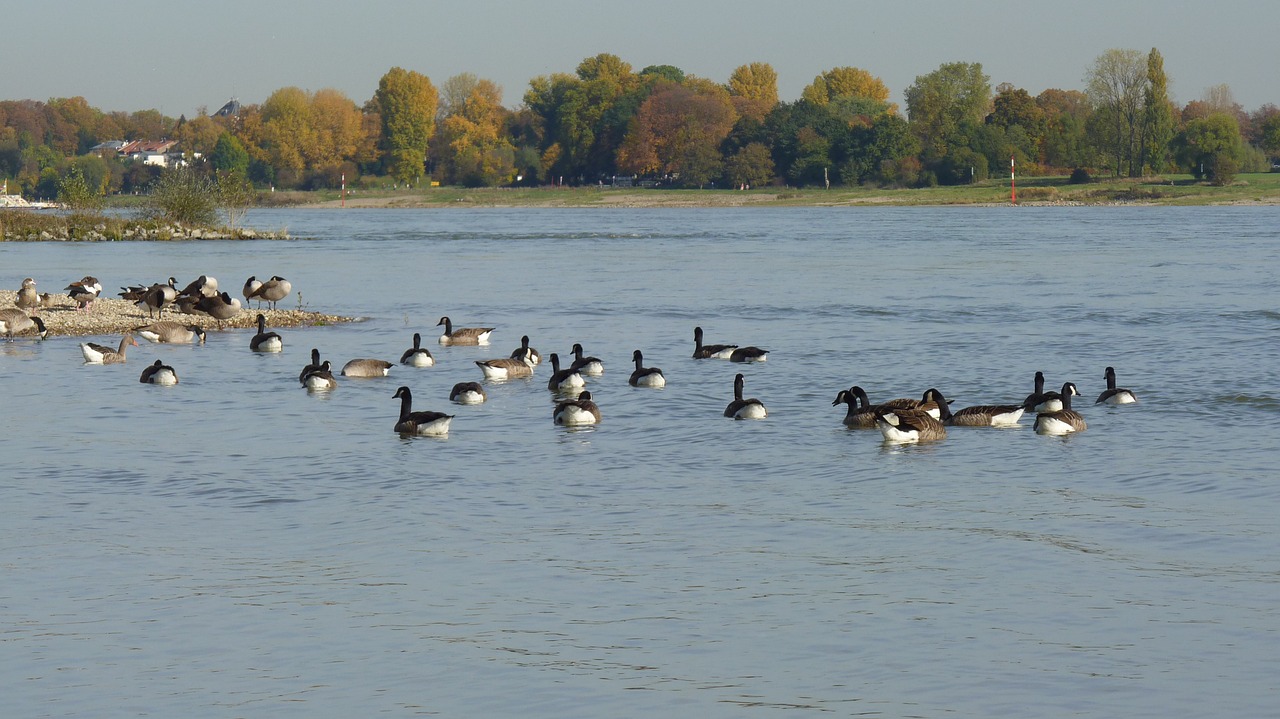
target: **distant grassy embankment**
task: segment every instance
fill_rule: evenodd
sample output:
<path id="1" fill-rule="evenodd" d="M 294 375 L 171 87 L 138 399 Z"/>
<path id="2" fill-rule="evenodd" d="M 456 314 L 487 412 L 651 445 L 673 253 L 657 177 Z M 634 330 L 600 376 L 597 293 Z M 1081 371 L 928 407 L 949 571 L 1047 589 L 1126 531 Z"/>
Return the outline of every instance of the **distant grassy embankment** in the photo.
<path id="1" fill-rule="evenodd" d="M 914 189 L 861 188 L 803 189 L 769 187 L 744 191 L 723 189 L 681 190 L 595 187 L 561 188 L 495 188 L 473 189 L 450 187 L 399 189 L 365 188 L 347 192 L 346 207 L 383 208 L 463 207 L 723 207 L 746 206 L 930 206 L 1010 204 L 1010 184 L 1007 177 L 968 185 Z M 1071 185 L 1066 177 L 1040 177 L 1018 178 L 1017 192 L 1019 204 L 1103 205 L 1136 204 L 1177 206 L 1247 204 L 1280 205 L 1280 173 L 1241 174 L 1233 184 L 1222 188 L 1196 181 L 1189 174 L 1153 178 L 1104 180 Z M 336 208 L 343 204 L 338 191 L 278 192 L 271 197 L 272 204 Z"/>

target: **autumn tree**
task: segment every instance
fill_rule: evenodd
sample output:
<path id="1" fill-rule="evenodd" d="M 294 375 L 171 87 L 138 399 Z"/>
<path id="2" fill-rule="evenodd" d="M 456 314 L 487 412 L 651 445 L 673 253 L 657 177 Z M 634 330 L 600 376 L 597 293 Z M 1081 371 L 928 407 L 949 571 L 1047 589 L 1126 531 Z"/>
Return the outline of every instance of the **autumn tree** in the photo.
<path id="1" fill-rule="evenodd" d="M 1006 144 L 1014 150 L 1024 163 L 1029 162 L 1039 163 L 1041 154 L 1040 149 L 1046 126 L 1044 111 L 1029 94 L 1025 89 L 1015 88 L 1007 83 L 1002 83 L 998 88 L 992 103 L 992 113 L 986 117 L 987 124 L 1000 129 L 1004 136 Z M 1003 148 L 1000 148 L 1000 159 L 1006 156 Z"/>
<path id="2" fill-rule="evenodd" d="M 757 122 L 761 122 L 778 103 L 777 74 L 769 63 L 757 62 L 740 66 L 731 73 L 728 83 L 728 90 L 736 111 L 740 117 L 749 118 Z"/>
<path id="3" fill-rule="evenodd" d="M 1084 168 L 1092 165 L 1092 151 L 1086 135 L 1086 127 L 1092 112 L 1088 97 L 1084 92 L 1073 90 L 1047 89 L 1036 97 L 1036 104 L 1042 110 L 1045 122 L 1041 145 L 1041 161 L 1045 166 L 1060 168 Z"/>
<path id="4" fill-rule="evenodd" d="M 939 161 L 946 156 L 950 147 L 966 145 L 961 131 L 964 125 L 980 125 L 989 110 L 991 94 L 990 78 L 982 71 L 981 63 L 956 62 L 943 64 L 934 72 L 916 77 L 915 81 L 905 92 L 910 126 L 920 141 L 926 164 Z"/>
<path id="5" fill-rule="evenodd" d="M 465 98 L 454 97 L 450 103 L 450 114 L 441 121 L 432 153 L 439 159 L 439 166 L 446 181 L 469 186 L 491 186 L 511 183 L 516 173 L 514 165 L 515 148 L 504 131 L 507 113 L 501 104 L 502 89 L 490 80 L 477 80 L 467 83 L 471 89 Z"/>
<path id="6" fill-rule="evenodd" d="M 1090 135 L 1095 143 L 1111 161 L 1113 172 L 1116 176 L 1126 175 L 1131 177 L 1140 174 L 1142 162 L 1141 143 L 1143 134 L 1144 100 L 1148 85 L 1147 64 L 1141 53 L 1135 50 L 1111 49 L 1099 56 L 1086 74 L 1085 78 L 1094 111 L 1090 128 Z"/>
<path id="7" fill-rule="evenodd" d="M 429 143 L 434 127 L 438 96 L 436 89 L 425 75 L 395 67 L 382 77 L 373 100 L 382 121 L 382 149 L 386 156 L 389 173 L 399 182 L 407 184 L 416 180 L 423 174 Z"/>
<path id="8" fill-rule="evenodd" d="M 841 98 L 864 98 L 880 103 L 888 103 L 889 90 L 882 80 L 864 69 L 853 67 L 836 67 L 817 76 L 802 92 L 801 98 L 820 106 Z M 896 112 L 896 106 L 887 105 L 888 112 Z"/>
<path id="9" fill-rule="evenodd" d="M 613 113 L 614 106 L 643 84 L 641 78 L 633 72 L 630 65 L 614 55 L 602 54 L 581 61 L 574 75 L 559 74 L 533 78 L 524 97 L 525 105 L 539 117 L 543 172 L 552 177 L 563 176 L 576 180 L 610 174 L 622 132 L 608 132 L 608 126 L 617 127 L 623 119 L 630 120 L 629 113 Z M 661 77 L 654 75 L 655 81 L 662 82 Z"/>
<path id="10" fill-rule="evenodd" d="M 641 175 L 656 174 L 678 176 L 680 183 L 689 186 L 700 186 L 720 175 L 724 167 L 718 148 L 733 127 L 736 115 L 727 91 L 714 83 L 689 80 L 683 85 L 661 80 L 641 106 L 622 145 L 618 150 L 617 165 L 621 172 Z"/>

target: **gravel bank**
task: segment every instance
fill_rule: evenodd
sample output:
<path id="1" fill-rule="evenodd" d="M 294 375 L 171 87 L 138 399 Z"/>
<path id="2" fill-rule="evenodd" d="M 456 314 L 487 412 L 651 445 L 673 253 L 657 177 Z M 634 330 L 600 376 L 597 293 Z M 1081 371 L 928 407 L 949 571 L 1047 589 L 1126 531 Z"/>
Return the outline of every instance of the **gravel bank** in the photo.
<path id="1" fill-rule="evenodd" d="M 51 336 L 117 335 L 157 320 L 149 317 L 146 309 L 137 307 L 134 303 L 116 298 L 101 297 L 93 302 L 87 310 L 79 311 L 69 297 L 65 294 L 53 296 L 54 306 L 41 308 L 36 314 L 43 320 Z M 321 325 L 357 321 L 353 318 L 302 310 L 262 309 L 268 328 Z M 207 315 L 182 314 L 174 310 L 165 310 L 164 319 L 199 326 L 209 331 L 236 328 L 256 328 L 256 317 L 259 311 L 251 307 L 240 311 L 238 315 L 221 323 Z M 0 307 L 14 307 L 17 292 L 13 290 L 0 290 Z"/>

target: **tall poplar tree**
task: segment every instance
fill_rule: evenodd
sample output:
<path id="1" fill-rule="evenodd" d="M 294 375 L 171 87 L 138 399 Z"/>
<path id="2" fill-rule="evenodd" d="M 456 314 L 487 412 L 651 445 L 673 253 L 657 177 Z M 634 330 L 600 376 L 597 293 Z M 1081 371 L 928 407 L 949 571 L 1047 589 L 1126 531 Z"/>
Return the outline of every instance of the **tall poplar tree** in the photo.
<path id="1" fill-rule="evenodd" d="M 381 78 L 373 100 L 381 116 L 383 150 L 387 157 L 389 173 L 399 182 L 409 183 L 422 176 L 430 138 L 434 129 L 438 93 L 428 77 L 416 72 L 394 67 Z"/>
<path id="2" fill-rule="evenodd" d="M 1174 134 L 1173 110 L 1168 95 L 1168 79 L 1164 69 L 1162 57 L 1157 48 L 1152 48 L 1147 58 L 1147 85 L 1144 92 L 1143 111 L 1143 128 L 1140 154 L 1143 166 L 1150 168 L 1152 172 L 1160 173 L 1166 165 L 1169 155 L 1169 146 Z"/>

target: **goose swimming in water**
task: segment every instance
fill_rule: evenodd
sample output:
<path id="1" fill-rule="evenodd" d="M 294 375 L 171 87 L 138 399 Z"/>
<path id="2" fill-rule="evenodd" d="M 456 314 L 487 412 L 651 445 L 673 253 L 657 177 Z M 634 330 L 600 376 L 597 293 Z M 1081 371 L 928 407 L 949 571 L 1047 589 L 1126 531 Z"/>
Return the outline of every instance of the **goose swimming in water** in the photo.
<path id="1" fill-rule="evenodd" d="M 739 373 L 735 376 L 734 385 L 734 399 L 724 410 L 724 416 L 736 419 L 760 419 L 767 417 L 767 411 L 761 400 L 754 398 L 743 399 L 743 393 L 745 382 L 744 375 Z"/>
<path id="2" fill-rule="evenodd" d="M 449 399 L 455 403 L 467 405 L 481 404 L 486 401 L 487 396 L 483 386 L 477 382 L 461 382 L 454 385 L 451 391 Z"/>
<path id="3" fill-rule="evenodd" d="M 581 343 L 575 343 L 572 348 L 572 352 L 575 358 L 570 368 L 585 376 L 600 376 L 604 374 L 604 369 L 602 361 L 599 358 L 591 356 L 584 356 L 584 351 Z"/>
<path id="4" fill-rule="evenodd" d="M 693 359 L 729 359 L 733 352 L 739 346 L 725 344 L 703 345 L 703 329 L 699 326 L 694 328 L 695 349 L 693 355 Z"/>
<path id="5" fill-rule="evenodd" d="M 500 380 L 531 377 L 533 373 L 533 367 L 531 357 L 527 355 L 523 358 L 500 358 L 474 361 L 476 365 L 481 369 L 485 379 Z"/>
<path id="6" fill-rule="evenodd" d="M 1094 404 L 1102 403 L 1118 405 L 1136 403 L 1137 401 L 1136 395 L 1129 389 L 1117 387 L 1116 373 L 1113 367 L 1107 366 L 1104 376 L 1107 384 L 1107 389 L 1101 393 Z"/>
<path id="7" fill-rule="evenodd" d="M 1063 385 L 1060 395 L 1062 408 L 1057 410 L 1037 413 L 1033 428 L 1038 434 L 1061 435 L 1083 431 L 1088 428 L 1083 416 L 1071 408 L 1071 397 L 1080 394 L 1073 383 L 1068 382 Z"/>
<path id="8" fill-rule="evenodd" d="M 159 321 L 133 329 L 133 332 L 147 341 L 155 343 L 189 343 L 195 341 L 202 343 L 206 341 L 206 332 L 197 325 L 184 325 L 180 323 L 171 321 Z"/>
<path id="9" fill-rule="evenodd" d="M 320 354 L 316 347 L 311 350 L 311 362 L 303 368 L 299 375 L 299 382 L 305 385 L 305 381 L 308 374 L 321 368 Z"/>
<path id="10" fill-rule="evenodd" d="M 595 424 L 601 421 L 601 414 L 589 391 L 581 391 L 576 399 L 559 402 L 553 412 L 553 423 L 560 425 L 580 425 Z"/>
<path id="11" fill-rule="evenodd" d="M 540 365 L 541 361 L 541 355 L 535 348 L 529 347 L 530 339 L 527 335 L 523 335 L 521 339 L 521 346 L 511 352 L 510 357 L 514 359 L 520 359 L 528 354 L 534 367 Z"/>
<path id="12" fill-rule="evenodd" d="M 953 413 L 949 407 L 949 403 L 937 389 L 931 389 L 925 394 L 933 399 L 940 412 L 938 419 L 946 426 L 974 426 L 1009 427 L 1016 426 L 1024 411 L 1022 405 L 980 405 L 964 408 Z"/>
<path id="13" fill-rule="evenodd" d="M 282 338 L 277 332 L 266 332 L 265 321 L 265 316 L 259 312 L 257 319 L 258 332 L 251 338 L 250 345 L 251 350 L 257 352 L 280 352 L 283 348 Z"/>
<path id="14" fill-rule="evenodd" d="M 393 430 L 398 433 L 425 436 L 441 436 L 448 433 L 453 415 L 432 411 L 412 411 L 412 395 L 408 386 L 401 386 L 392 397 L 401 399 L 401 408 L 399 418 Z"/>
<path id="15" fill-rule="evenodd" d="M 1056 391 L 1044 392 L 1045 378 L 1041 371 L 1036 371 L 1034 379 L 1034 391 L 1024 399 L 1023 405 L 1024 411 L 1039 413 L 1056 411 L 1062 409 L 1062 396 Z"/>
<path id="16" fill-rule="evenodd" d="M 488 345 L 491 332 L 496 328 L 478 327 L 454 328 L 449 316 L 443 316 L 437 324 L 445 328 L 438 342 L 443 345 Z"/>
<path id="17" fill-rule="evenodd" d="M 387 361 L 376 359 L 354 359 L 347 362 L 341 370 L 342 376 L 361 378 L 372 378 L 385 377 L 389 375 L 389 371 L 394 365 Z"/>
<path id="18" fill-rule="evenodd" d="M 139 346 L 136 340 L 130 333 L 126 333 L 123 337 L 117 350 L 97 343 L 81 343 L 80 347 L 86 363 L 95 364 L 117 364 L 126 362 L 126 351 L 128 346 Z"/>
<path id="19" fill-rule="evenodd" d="M 151 365 L 146 367 L 141 374 L 139 382 L 144 383 L 162 385 L 175 385 L 179 383 L 175 370 L 170 366 L 163 364 L 161 360 L 157 360 Z"/>
<path id="20" fill-rule="evenodd" d="M 883 408 L 877 413 L 876 424 L 886 441 L 904 443 L 941 440 L 946 437 L 946 429 L 943 423 L 927 412 L 919 409 Z"/>
<path id="21" fill-rule="evenodd" d="M 309 390 L 322 391 L 332 390 L 336 388 L 338 384 L 332 374 L 330 361 L 326 360 L 316 368 L 305 372 L 300 383 Z"/>
<path id="22" fill-rule="evenodd" d="M 550 358 L 552 366 L 552 374 L 548 381 L 548 389 L 555 392 L 567 392 L 579 389 L 585 385 L 585 381 L 580 373 L 569 368 L 560 369 L 558 353 L 551 353 Z"/>
<path id="23" fill-rule="evenodd" d="M 666 383 L 662 369 L 655 367 L 643 368 L 643 358 L 641 350 L 637 349 L 633 353 L 633 360 L 635 364 L 635 370 L 630 376 L 628 381 L 631 386 L 640 387 L 663 388 Z"/>
<path id="24" fill-rule="evenodd" d="M 430 351 L 421 346 L 421 333 L 413 333 L 413 346 L 402 354 L 400 361 L 401 364 L 417 367 L 432 367 L 434 364 L 434 358 Z"/>

